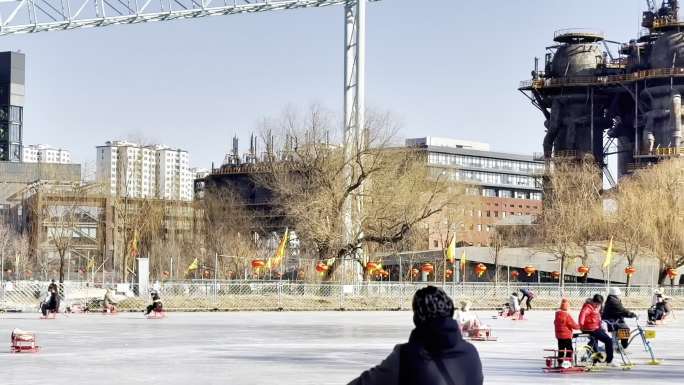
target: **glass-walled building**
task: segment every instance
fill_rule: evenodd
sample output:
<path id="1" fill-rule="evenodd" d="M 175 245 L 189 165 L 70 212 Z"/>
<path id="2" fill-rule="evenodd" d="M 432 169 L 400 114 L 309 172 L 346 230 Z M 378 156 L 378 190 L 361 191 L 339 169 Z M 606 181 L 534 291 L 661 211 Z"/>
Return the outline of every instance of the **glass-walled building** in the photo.
<path id="1" fill-rule="evenodd" d="M 0 52 L 0 161 L 20 162 L 22 158 L 23 118 L 23 113 L 25 86 L 25 54 L 16 52 Z"/>
<path id="2" fill-rule="evenodd" d="M 488 245 L 493 226 L 511 217 L 515 217 L 516 223 L 531 223 L 542 208 L 543 191 L 542 186 L 542 177 L 545 167 L 544 161 L 537 161 L 531 156 L 490 151 L 487 144 L 442 138 L 429 137 L 409 139 L 405 142 L 407 146 L 424 149 L 427 153 L 427 161 L 432 173 L 436 176 L 446 176 L 451 180 L 470 184 L 469 194 L 482 196 L 480 206 L 466 213 L 466 219 L 462 227 L 463 241 L 477 245 Z M 439 233 L 442 223 L 433 223 L 434 228 L 427 231 L 431 234 L 429 242 L 431 249 L 443 248 L 446 241 Z"/>

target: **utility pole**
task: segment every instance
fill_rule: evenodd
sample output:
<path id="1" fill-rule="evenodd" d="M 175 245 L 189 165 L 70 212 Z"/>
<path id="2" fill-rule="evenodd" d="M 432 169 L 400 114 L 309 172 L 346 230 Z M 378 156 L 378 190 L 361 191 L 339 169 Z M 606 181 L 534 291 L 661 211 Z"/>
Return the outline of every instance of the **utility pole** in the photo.
<path id="1" fill-rule="evenodd" d="M 351 184 L 355 174 L 355 167 L 353 167 L 353 159 L 368 145 L 365 141 L 365 34 L 366 6 L 367 0 L 349 0 L 345 3 L 344 78 L 344 133 L 345 177 L 347 185 Z M 363 190 L 363 185 L 358 190 L 347 197 L 344 203 L 344 214 L 345 242 L 349 245 L 355 242 L 361 231 L 360 226 L 360 215 L 362 211 L 362 201 L 359 192 Z M 355 249 L 352 255 L 344 255 L 342 263 L 346 265 L 349 258 L 357 257 L 361 250 Z M 354 248 L 360 246 L 354 244 Z"/>

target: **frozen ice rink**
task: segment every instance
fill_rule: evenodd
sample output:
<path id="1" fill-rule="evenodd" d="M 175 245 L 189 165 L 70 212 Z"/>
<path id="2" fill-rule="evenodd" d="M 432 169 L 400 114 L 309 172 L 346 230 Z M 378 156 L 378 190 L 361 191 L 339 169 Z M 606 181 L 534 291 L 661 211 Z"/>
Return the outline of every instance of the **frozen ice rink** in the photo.
<path id="1" fill-rule="evenodd" d="M 0 314 L 0 336 L 7 345 L 0 353 L 0 385 L 48 384 L 53 385 L 96 384 L 160 384 L 169 385 L 204 384 L 345 384 L 365 369 L 383 359 L 396 344 L 406 340 L 412 326 L 410 312 L 246 312 L 242 313 L 169 313 L 165 319 L 149 320 L 138 313 L 121 313 L 113 317 L 99 314 L 59 316 L 54 320 L 40 320 L 37 314 Z M 542 349 L 555 346 L 551 312 L 531 312 L 527 321 L 490 320 L 493 312 L 478 312 L 481 318 L 492 325 L 499 342 L 476 342 L 483 363 L 486 384 L 598 384 L 614 379 L 621 384 L 684 384 L 684 320 L 658 327 L 654 343 L 657 355 L 664 360 L 661 366 L 644 366 L 647 357 L 640 345 L 631 347 L 633 361 L 640 364 L 630 371 L 614 370 L 601 372 L 559 375 L 542 373 Z M 15 327 L 36 331 L 42 351 L 36 354 L 8 354 L 10 332 Z"/>

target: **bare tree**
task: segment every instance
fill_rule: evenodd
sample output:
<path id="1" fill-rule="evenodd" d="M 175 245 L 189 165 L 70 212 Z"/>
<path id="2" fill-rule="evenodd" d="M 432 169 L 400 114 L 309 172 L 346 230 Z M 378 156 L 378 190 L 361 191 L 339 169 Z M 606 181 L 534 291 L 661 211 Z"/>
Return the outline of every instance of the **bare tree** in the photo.
<path id="1" fill-rule="evenodd" d="M 333 260 L 326 278 L 331 278 L 341 264 L 342 257 L 350 258 L 365 267 L 366 259 L 360 251 L 374 246 L 396 244 L 406 238 L 411 231 L 430 218 L 460 204 L 463 196 L 463 187 L 449 180 L 453 174 L 428 168 L 425 153 L 414 149 L 391 147 L 397 130 L 387 115 L 370 115 L 363 143 L 357 143 L 351 155 L 345 153 L 345 148 L 332 138 L 329 122 L 319 109 L 314 108 L 301 120 L 288 115 L 281 127 L 281 137 L 287 137 L 293 145 L 285 149 L 286 155 L 269 159 L 270 171 L 262 182 L 272 191 L 285 216 L 295 223 L 298 235 L 308 249 L 320 258 Z M 350 212 L 358 226 L 346 233 Z M 350 210 L 346 203 L 351 200 L 357 205 Z"/>
<path id="2" fill-rule="evenodd" d="M 589 242 L 599 237 L 603 215 L 600 195 L 602 187 L 601 174 L 591 158 L 581 160 L 567 160 L 557 159 L 552 163 L 552 167 L 545 179 L 545 199 L 542 214 L 540 220 L 540 229 L 545 251 L 552 253 L 560 263 L 560 284 L 564 284 L 564 279 L 569 262 L 580 254 L 583 264 L 587 263 L 589 257 L 587 247 Z"/>
<path id="3" fill-rule="evenodd" d="M 631 232 L 643 231 L 651 236 L 649 244 L 654 253 L 660 261 L 661 266 L 659 278 L 659 284 L 663 284 L 667 276 L 668 268 L 676 268 L 684 264 L 684 209 L 684 159 L 672 159 L 649 168 L 638 171 L 633 178 L 635 183 L 638 187 L 633 198 L 643 200 L 644 209 L 641 214 L 644 230 L 632 227 Z M 638 222 L 638 211 L 636 214 L 634 222 Z"/>
<path id="4" fill-rule="evenodd" d="M 617 244 L 621 248 L 629 266 L 635 266 L 638 257 L 653 255 L 651 248 L 654 231 L 654 222 L 646 218 L 653 199 L 654 190 L 649 186 L 645 184 L 641 172 L 633 177 L 624 180 L 620 183 L 618 191 L 615 196 L 617 207 L 615 211 L 609 215 L 608 232 Z M 627 287 L 631 282 L 631 276 L 627 275 Z"/>

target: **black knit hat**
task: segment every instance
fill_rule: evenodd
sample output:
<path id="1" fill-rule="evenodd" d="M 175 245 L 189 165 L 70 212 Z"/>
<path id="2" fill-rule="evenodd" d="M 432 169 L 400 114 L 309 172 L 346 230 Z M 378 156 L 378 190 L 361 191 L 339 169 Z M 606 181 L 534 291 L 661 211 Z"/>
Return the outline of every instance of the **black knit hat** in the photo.
<path id="1" fill-rule="evenodd" d="M 423 324 L 432 320 L 447 318 L 452 318 L 454 314 L 454 305 L 452 300 L 442 289 L 432 286 L 428 286 L 417 291 L 413 298 L 412 306 L 414 314 L 413 319 L 416 326 Z"/>

